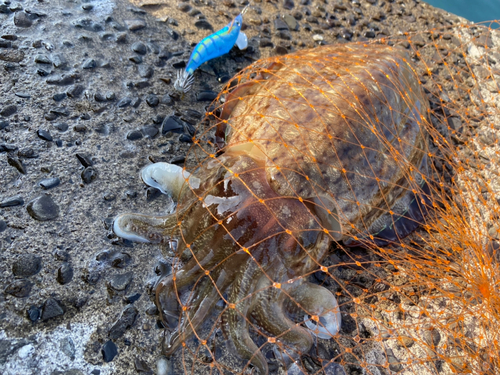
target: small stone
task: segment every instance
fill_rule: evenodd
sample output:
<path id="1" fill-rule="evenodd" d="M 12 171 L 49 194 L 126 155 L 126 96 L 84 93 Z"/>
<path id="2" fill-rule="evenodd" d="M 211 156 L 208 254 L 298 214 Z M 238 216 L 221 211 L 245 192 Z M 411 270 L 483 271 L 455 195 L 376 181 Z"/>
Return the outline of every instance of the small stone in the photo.
<path id="1" fill-rule="evenodd" d="M 20 196 L 15 196 L 5 199 L 4 201 L 0 202 L 0 208 L 4 208 L 9 207 L 19 206 L 24 204 L 24 201 L 22 197 Z"/>
<path id="2" fill-rule="evenodd" d="M 28 147 L 28 148 L 23 149 L 18 151 L 18 156 L 24 158 L 36 158 L 40 157 L 38 155 L 33 148 Z"/>
<path id="3" fill-rule="evenodd" d="M 95 169 L 92 167 L 87 167 L 82 171 L 81 176 L 82 180 L 87 184 L 89 184 L 94 181 L 97 177 L 97 173 Z"/>
<path id="4" fill-rule="evenodd" d="M 32 276 L 36 274 L 41 270 L 42 266 L 42 261 L 41 257 L 33 254 L 23 254 L 13 263 L 12 267 L 12 271 L 15 277 L 28 277 Z"/>
<path id="5" fill-rule="evenodd" d="M 53 98 L 53 100 L 57 102 L 61 101 L 67 97 L 67 94 L 65 93 L 56 93 L 58 94 L 54 94 L 52 98 Z"/>
<path id="6" fill-rule="evenodd" d="M 59 54 L 54 54 L 56 55 L 52 55 L 52 63 L 55 68 L 63 68 L 67 65 L 67 61 L 63 55 Z"/>
<path id="7" fill-rule="evenodd" d="M 138 310 L 132 305 L 128 305 L 122 312 L 120 318 L 114 323 L 109 332 L 109 339 L 115 340 L 123 336 L 126 330 L 130 328 L 134 323 L 138 314 Z"/>
<path id="8" fill-rule="evenodd" d="M 46 82 L 49 84 L 59 85 L 63 86 L 73 84 L 75 80 L 76 77 L 74 75 L 66 74 L 62 74 L 60 75 L 56 75 L 52 77 L 48 78 Z M 70 96 L 69 94 L 68 92 L 68 96 Z"/>
<path id="9" fill-rule="evenodd" d="M 196 21 L 194 25 L 199 29 L 206 30 L 213 30 L 213 26 L 205 19 L 201 19 L 197 21 Z"/>
<path id="10" fill-rule="evenodd" d="M 7 154 L 7 160 L 8 164 L 15 168 L 22 174 L 26 174 L 26 169 L 21 160 L 13 155 L 9 154 L 8 156 Z"/>
<path id="11" fill-rule="evenodd" d="M 127 135 L 127 139 L 133 141 L 138 140 L 144 137 L 141 131 L 137 130 L 131 130 Z"/>
<path id="12" fill-rule="evenodd" d="M 14 15 L 14 25 L 21 28 L 27 28 L 31 26 L 33 22 L 31 18 L 34 18 L 23 11 L 19 11 L 21 12 L 16 12 Z"/>
<path id="13" fill-rule="evenodd" d="M 153 68 L 151 66 L 143 64 L 142 64 L 138 66 L 138 72 L 140 77 L 143 78 L 151 78 L 154 72 Z"/>
<path id="14" fill-rule="evenodd" d="M 41 312 L 39 308 L 35 306 L 31 306 L 27 311 L 27 315 L 29 320 L 33 322 L 37 321 L 39 318 L 40 320 Z"/>
<path id="15" fill-rule="evenodd" d="M 139 373 L 148 373 L 153 374 L 153 372 L 146 362 L 138 358 L 136 358 L 134 362 L 134 366 L 136 371 Z"/>
<path id="16" fill-rule="evenodd" d="M 141 296 L 141 294 L 139 293 L 135 293 L 135 294 L 127 296 L 124 299 L 125 302 L 131 304 L 137 301 Z"/>
<path id="17" fill-rule="evenodd" d="M 159 104 L 159 100 L 157 96 L 154 94 L 149 94 L 146 98 L 146 103 L 151 107 L 155 107 Z"/>
<path id="18" fill-rule="evenodd" d="M 273 43 L 271 39 L 266 37 L 261 37 L 259 45 L 264 48 L 265 47 L 273 47 Z"/>
<path id="19" fill-rule="evenodd" d="M 75 155 L 77 159 L 78 159 L 82 166 L 86 168 L 92 166 L 93 164 L 90 158 L 84 154 L 78 153 L 76 154 Z"/>
<path id="20" fill-rule="evenodd" d="M 133 44 L 132 43 L 131 49 L 132 51 L 137 53 L 141 55 L 145 55 L 147 52 L 147 48 L 145 44 L 141 42 L 137 42 Z"/>
<path id="21" fill-rule="evenodd" d="M 423 338 L 426 343 L 432 348 L 433 348 L 437 347 L 441 339 L 441 335 L 438 330 L 432 327 L 425 329 L 423 333 Z"/>
<path id="22" fill-rule="evenodd" d="M 58 301 L 53 298 L 48 298 L 50 299 L 47 299 L 43 306 L 41 318 L 45 321 L 56 317 L 64 314 L 64 309 Z"/>
<path id="23" fill-rule="evenodd" d="M 125 97 L 118 101 L 117 105 L 119 108 L 123 108 L 129 106 L 132 101 L 132 99 L 128 97 Z"/>
<path id="24" fill-rule="evenodd" d="M 69 337 L 65 337 L 63 338 L 62 338 L 59 344 L 59 347 L 63 353 L 67 356 L 73 361 L 75 358 L 76 349 L 73 340 Z"/>
<path id="25" fill-rule="evenodd" d="M 27 280 L 15 280 L 15 281 L 9 284 L 5 290 L 5 294 L 6 293 L 18 298 L 24 298 L 29 296 L 33 284 Z"/>
<path id="26" fill-rule="evenodd" d="M 35 63 L 46 64 L 52 64 L 52 61 L 45 55 L 41 54 L 37 54 L 34 59 Z"/>
<path id="27" fill-rule="evenodd" d="M 146 126 L 142 128 L 142 132 L 145 136 L 149 138 L 154 138 L 157 134 L 158 136 L 159 130 L 154 126 Z"/>
<path id="28" fill-rule="evenodd" d="M 41 221 L 47 221 L 55 219 L 59 216 L 59 208 L 58 206 L 49 195 L 43 195 L 36 198 L 29 202 L 26 208 L 31 217 L 35 219 Z"/>
<path id="29" fill-rule="evenodd" d="M 17 107 L 14 105 L 7 105 L 9 106 L 5 106 L 0 112 L 0 115 L 4 117 L 8 117 L 16 113 L 17 111 Z"/>
<path id="30" fill-rule="evenodd" d="M 82 68 L 85 69 L 93 69 L 97 67 L 97 62 L 93 59 L 86 59 L 82 65 Z"/>
<path id="31" fill-rule="evenodd" d="M 42 139 L 42 140 L 49 141 L 53 141 L 53 139 L 49 131 L 43 129 L 39 129 L 37 132 L 38 137 Z"/>
<path id="32" fill-rule="evenodd" d="M 143 60 L 141 56 L 137 55 L 135 55 L 130 57 L 129 56 L 129 60 L 134 63 L 137 64 L 141 64 Z"/>
<path id="33" fill-rule="evenodd" d="M 179 141 L 187 143 L 193 143 L 193 141 L 192 137 L 186 134 L 182 134 L 179 138 Z"/>
<path id="34" fill-rule="evenodd" d="M 162 133 L 163 135 L 169 132 L 180 133 L 178 134 L 183 133 L 184 129 L 184 127 L 182 121 L 177 117 L 172 115 L 172 116 L 165 118 L 162 124 Z"/>
<path id="35" fill-rule="evenodd" d="M 296 19 L 293 17 L 289 15 L 282 15 L 281 17 L 288 27 L 289 30 L 295 31 L 299 29 L 299 25 Z"/>
<path id="36" fill-rule="evenodd" d="M 278 18 L 274 20 L 274 25 L 276 30 L 289 30 L 289 28 L 286 22 L 281 18 Z"/>
<path id="37" fill-rule="evenodd" d="M 5 129 L 8 125 L 9 127 L 9 122 L 7 121 L 0 121 L 0 130 Z M 2 152 L 1 150 L 0 152 Z"/>
<path id="38" fill-rule="evenodd" d="M 101 351 L 103 358 L 104 361 L 108 363 L 112 361 L 118 353 L 118 350 L 116 345 L 110 340 L 104 344 L 104 345 Z"/>
<path id="39" fill-rule="evenodd" d="M 68 125 L 67 123 L 57 123 L 59 124 L 55 124 L 54 126 L 58 131 L 63 132 L 67 131 L 69 126 Z"/>
<path id="40" fill-rule="evenodd" d="M 133 272 L 126 272 L 128 273 L 121 274 L 117 274 L 110 277 L 108 285 L 114 290 L 117 291 L 121 291 L 125 290 L 132 280 L 133 276 Z"/>
<path id="41" fill-rule="evenodd" d="M 68 97 L 73 98 L 79 97 L 83 92 L 85 89 L 85 87 L 81 85 L 75 85 L 68 89 L 66 93 Z"/>
<path id="42" fill-rule="evenodd" d="M 2 232 L 6 230 L 7 226 L 6 222 L 2 220 L 0 220 L 0 232 Z"/>
<path id="43" fill-rule="evenodd" d="M 43 180 L 39 182 L 39 184 L 43 189 L 48 190 L 53 188 L 59 185 L 60 183 L 60 179 L 57 177 L 53 177 L 55 178 L 48 178 Z"/>
<path id="44" fill-rule="evenodd" d="M 68 263 L 64 263 L 64 264 L 60 266 L 57 272 L 57 276 L 56 279 L 59 284 L 64 285 L 72 281 L 73 275 L 73 270 L 70 264 Z"/>
<path id="45" fill-rule="evenodd" d="M 130 31 L 137 31 L 142 29 L 146 27 L 146 23 L 144 20 L 138 19 L 134 19 L 132 20 L 126 20 L 124 21 L 127 27 Z"/>
<path id="46" fill-rule="evenodd" d="M 197 101 L 212 101 L 216 99 L 218 95 L 218 93 L 213 91 L 201 91 L 203 92 L 199 92 L 196 97 Z"/>

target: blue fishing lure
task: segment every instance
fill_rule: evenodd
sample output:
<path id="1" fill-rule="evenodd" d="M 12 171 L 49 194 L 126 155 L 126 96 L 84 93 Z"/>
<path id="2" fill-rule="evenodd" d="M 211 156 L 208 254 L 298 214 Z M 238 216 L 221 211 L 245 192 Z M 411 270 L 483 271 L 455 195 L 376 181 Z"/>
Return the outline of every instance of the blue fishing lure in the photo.
<path id="1" fill-rule="evenodd" d="M 240 50 L 247 48 L 248 43 L 247 36 L 241 31 L 242 21 L 242 16 L 245 12 L 247 8 L 245 7 L 242 12 L 235 19 L 222 29 L 208 36 L 199 42 L 194 49 L 191 55 L 188 63 L 184 71 L 179 70 L 177 73 L 177 78 L 174 84 L 175 89 L 182 93 L 187 93 L 191 88 L 194 81 L 193 73 L 199 66 L 205 62 L 228 53 L 235 44 L 237 45 Z"/>

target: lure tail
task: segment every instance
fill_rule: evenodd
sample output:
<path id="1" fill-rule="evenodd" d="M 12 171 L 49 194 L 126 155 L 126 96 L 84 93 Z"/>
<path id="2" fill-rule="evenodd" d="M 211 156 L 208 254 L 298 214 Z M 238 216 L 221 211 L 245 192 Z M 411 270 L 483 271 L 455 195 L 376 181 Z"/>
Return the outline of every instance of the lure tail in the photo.
<path id="1" fill-rule="evenodd" d="M 186 93 L 190 91 L 194 82 L 194 76 L 186 71 L 178 70 L 177 73 L 176 82 L 175 80 L 174 86 L 175 90 L 182 93 Z"/>

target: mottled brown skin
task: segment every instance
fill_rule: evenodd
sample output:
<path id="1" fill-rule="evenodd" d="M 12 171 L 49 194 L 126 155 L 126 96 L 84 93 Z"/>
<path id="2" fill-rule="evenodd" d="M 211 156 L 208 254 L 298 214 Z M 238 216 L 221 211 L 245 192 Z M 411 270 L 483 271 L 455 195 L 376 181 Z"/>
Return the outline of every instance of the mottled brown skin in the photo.
<path id="1" fill-rule="evenodd" d="M 353 242 L 353 237 L 368 240 L 375 234 L 381 234 L 381 240 L 404 235 L 416 227 L 416 209 L 416 197 L 407 191 L 423 184 L 417 168 L 425 169 L 426 138 L 419 125 L 426 118 L 428 104 L 403 51 L 380 45 L 345 45 L 324 47 L 258 63 L 250 71 L 258 73 L 252 81 L 244 72 L 238 87 L 228 95 L 217 134 L 224 153 L 218 157 L 211 155 L 193 173 L 202 181 L 197 188 L 184 186 L 180 193 L 176 214 L 160 217 L 130 214 L 117 218 L 120 230 L 157 243 L 175 240 L 177 253 L 189 256 L 181 269 L 160 281 L 156 291 L 157 303 L 168 331 L 164 346 L 165 354 L 170 355 L 202 325 L 218 301 L 223 299 L 226 306 L 221 317 L 222 327 L 236 351 L 262 374 L 267 374 L 267 362 L 249 335 L 249 323 L 259 328 L 260 334 L 284 345 L 288 357 L 293 360 L 310 349 L 313 342 L 311 331 L 289 317 L 296 311 L 320 317 L 335 310 L 337 314 L 335 297 L 323 287 L 309 283 L 302 276 L 318 270 L 333 241 Z M 394 217 L 387 212 L 394 209 Z M 398 221 L 398 215 L 407 217 Z"/>

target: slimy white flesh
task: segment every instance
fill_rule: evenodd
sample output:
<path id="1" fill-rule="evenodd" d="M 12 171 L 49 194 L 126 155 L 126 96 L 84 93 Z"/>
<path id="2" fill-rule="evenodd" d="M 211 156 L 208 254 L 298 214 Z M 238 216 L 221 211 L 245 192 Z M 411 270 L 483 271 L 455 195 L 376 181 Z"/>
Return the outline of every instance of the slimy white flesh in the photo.
<path id="1" fill-rule="evenodd" d="M 168 195 L 175 199 L 179 196 L 182 188 L 185 183 L 189 183 L 189 186 L 194 189 L 198 188 L 200 184 L 200 180 L 182 168 L 176 165 L 163 162 L 153 164 L 149 165 L 142 169 L 141 174 L 142 179 L 147 185 L 158 189 L 163 193 Z"/>

